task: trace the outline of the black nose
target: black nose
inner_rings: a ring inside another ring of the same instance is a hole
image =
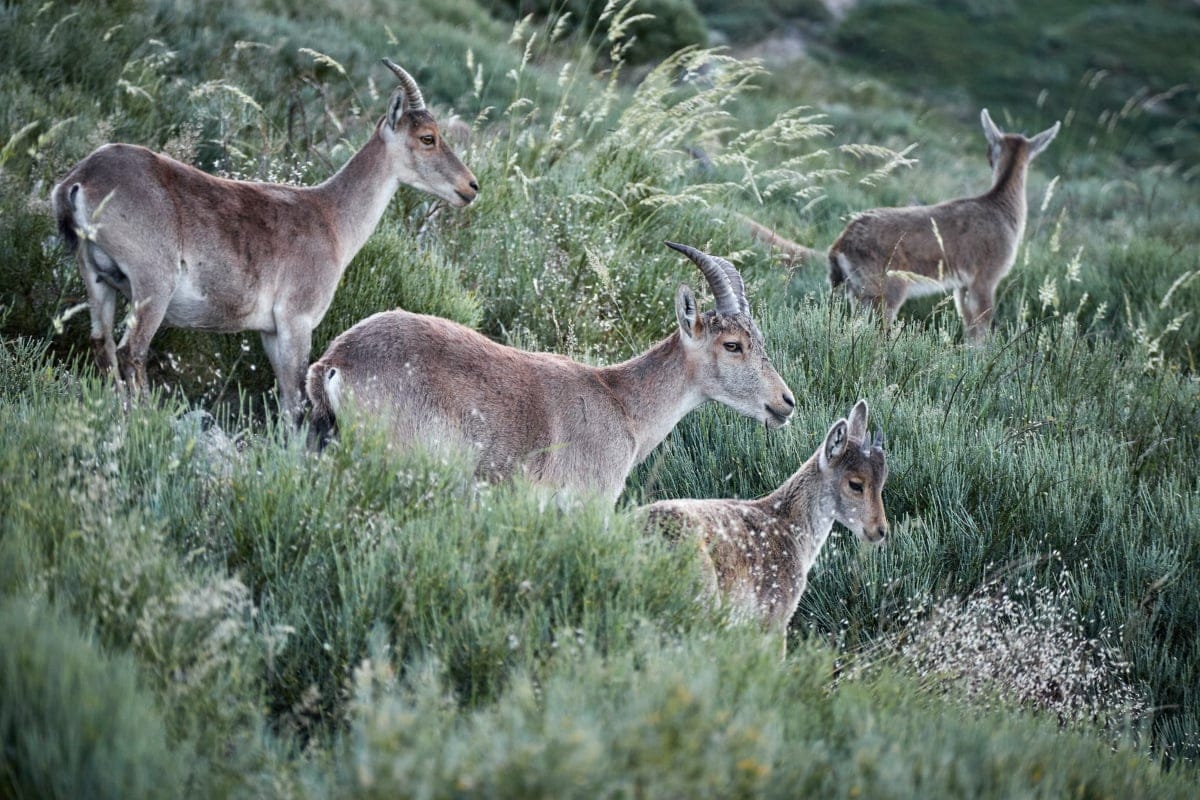
[[[795,408],[795,401],[793,396],[788,393],[784,393],[783,398],[784,402],[791,408]]]
[[[477,192],[479,191],[479,186],[477,182],[478,181],[472,180],[469,184],[470,187]]]
[[[887,526],[880,526],[878,529],[878,534],[881,541],[885,539],[888,536],[889,530]]]

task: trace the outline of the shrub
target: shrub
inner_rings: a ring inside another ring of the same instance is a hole
[[[631,44],[623,55],[631,63],[639,64],[659,60],[684,47],[706,44],[706,32],[704,21],[691,0],[546,0],[488,0],[488,5],[519,20],[529,14],[542,19],[561,20],[576,32],[577,38],[586,40],[593,37],[598,41],[612,34],[618,25],[624,30],[621,38],[630,40]],[[620,25],[622,15],[633,21],[627,25]]]
[[[134,659],[106,654],[94,640],[44,604],[6,597],[0,603],[0,727],[0,795],[16,798],[126,798],[183,796],[187,747],[173,746],[153,694],[140,684]]]

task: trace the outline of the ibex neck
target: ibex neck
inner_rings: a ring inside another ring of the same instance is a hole
[[[1024,226],[1027,210],[1025,188],[1027,170],[1029,161],[1023,150],[1005,156],[996,173],[994,183],[984,199],[994,204],[1021,230]]]
[[[337,231],[340,265],[343,269],[375,230],[399,184],[398,180],[387,167],[386,146],[376,131],[364,146],[347,161],[338,172],[313,190],[324,198]]]
[[[599,369],[599,379],[608,386],[614,397],[622,406],[637,444],[635,463],[640,463],[670,432],[685,415],[703,403],[705,398],[696,391],[689,374],[684,347],[677,331],[646,352],[623,363]]]
[[[818,454],[814,455],[779,488],[758,502],[767,512],[786,522],[797,543],[799,552],[804,556],[808,565],[812,564],[829,535],[834,521],[835,511],[835,499],[819,469]]]

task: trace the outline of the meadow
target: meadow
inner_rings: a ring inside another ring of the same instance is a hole
[[[257,0],[239,4],[120,0],[102,4],[6,3],[0,12],[0,574],[0,797],[352,797],[549,796],[1194,797],[1200,756],[1200,446],[1197,65],[1190,53],[1200,14],[1186,3],[1114,4],[1103,14],[1079,3],[973,2],[862,2],[840,20],[808,2],[749,3],[743,15],[702,2],[513,4],[497,1]],[[256,337],[163,330],[153,342],[150,398],[127,410],[92,365],[82,284],[49,214],[48,191],[71,165],[105,141],[135,141],[222,175],[308,184],[324,179],[368,137],[392,87],[385,54],[414,74],[437,118],[464,122],[453,144],[482,186],[478,201],[458,211],[404,187],[348,271],[314,341],[314,355],[361,317],[393,306],[452,318],[507,343],[607,364],[638,353],[673,330],[676,285],[705,289],[702,276],[661,242],[684,241],[737,262],[773,362],[798,399],[792,424],[774,432],[713,404],[690,415],[634,473],[615,509],[585,498],[562,501],[526,485],[476,486],[461,462],[397,449],[369,425],[351,426],[319,457],[274,412],[269,366]],[[887,434],[889,545],[872,550],[835,528],[788,632],[788,650],[696,601],[701,581],[691,554],[640,534],[632,508],[663,497],[757,497],[780,485],[860,396]],[[1009,130],[1064,129],[1030,171],[1027,236],[999,295],[996,333],[984,347],[965,347],[952,301],[910,301],[889,334],[828,291],[823,265],[793,266],[749,239],[738,215],[749,215],[812,247],[826,248],[855,211],[980,193],[989,183],[979,107]],[[745,58],[764,18],[802,38],[807,55],[782,65]],[[886,43],[917,38],[930,57],[913,64]],[[1099,57],[1091,36],[1100,24],[1124,26]],[[733,43],[727,50],[693,45],[706,26]]]

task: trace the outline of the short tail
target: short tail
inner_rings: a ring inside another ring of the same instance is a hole
[[[337,432],[336,408],[339,400],[340,374],[337,368],[318,360],[310,366],[306,379],[306,391],[312,407],[309,424],[308,444],[309,448],[319,452],[325,447]]]
[[[784,261],[788,265],[797,265],[810,262],[816,262],[824,259],[824,254],[817,250],[803,245],[783,237],[774,231],[744,215],[738,215],[742,222],[747,226],[751,239],[755,241],[760,241],[782,252],[785,257]]]
[[[69,184],[65,182],[57,185],[52,192],[51,198],[53,213],[56,220],[61,238],[69,252],[75,253],[79,246],[78,226],[76,221],[78,212],[77,205],[78,197],[81,186],[78,182]]]

